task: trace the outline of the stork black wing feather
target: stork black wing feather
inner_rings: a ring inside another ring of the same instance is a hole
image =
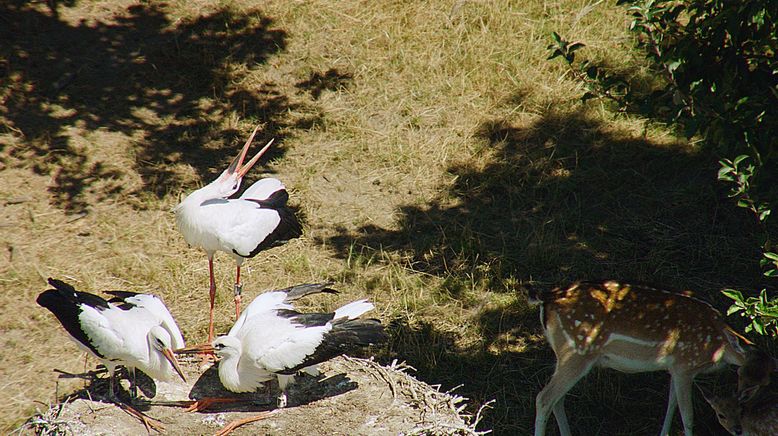
[[[276,228],[269,234],[247,255],[240,253],[233,248],[232,252],[242,257],[251,258],[255,256],[260,252],[267,249],[283,245],[289,241],[302,235],[302,227],[298,219],[290,209],[285,207],[274,209],[279,215],[280,220]],[[248,200],[250,201],[259,202],[259,200]]]
[[[138,306],[132,303],[128,302],[127,299],[135,296],[140,294],[134,292],[128,291],[124,291],[117,290],[113,291],[105,291],[105,293],[114,296],[107,302],[112,303],[123,310],[128,310]]]
[[[110,307],[108,301],[101,297],[90,293],[76,291],[72,285],[56,279],[49,278],[48,283],[53,286],[60,295],[65,299],[75,304],[84,304],[99,310],[107,309]]]
[[[253,199],[249,198],[244,200],[255,202],[260,205],[260,207],[277,209],[285,206],[287,202],[289,197],[288,193],[285,189],[281,189],[274,192],[266,199]]]
[[[307,327],[316,327],[323,326],[334,318],[334,313],[302,313],[294,310],[284,309],[280,309],[276,311],[277,315],[282,317],[291,319],[295,323]]]
[[[78,292],[69,284],[53,279],[49,279],[49,283],[57,289],[46,290],[37,297],[36,302],[41,306],[47,309],[54,314],[68,333],[76,340],[88,348],[98,357],[105,358],[92,344],[87,334],[82,328],[79,317],[83,310],[84,305],[92,307],[99,310],[109,308],[108,302],[99,296],[83,292]]]
[[[329,287],[334,283],[332,282],[323,282],[325,283],[311,284],[303,284],[279,290],[281,292],[285,292],[287,295],[284,302],[293,302],[303,297],[317,293],[328,293],[335,294],[339,293],[338,291]]]
[[[357,347],[385,342],[387,336],[379,320],[375,319],[351,319],[343,318],[333,322],[333,328],[324,335],[321,343],[312,354],[308,356],[299,365],[277,372],[286,375],[291,375],[306,367],[327,361],[339,355],[344,354]]]

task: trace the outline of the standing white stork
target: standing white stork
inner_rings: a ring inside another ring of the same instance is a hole
[[[219,359],[218,376],[227,390],[238,393],[255,391],[265,382],[277,378],[281,391],[278,401],[278,407],[285,407],[287,400],[286,390],[293,381],[296,373],[302,370],[312,375],[317,373],[316,365],[346,352],[356,346],[363,346],[383,342],[386,336],[380,321],[373,319],[359,319],[361,315],[374,308],[373,304],[363,299],[344,305],[332,313],[302,313],[295,310],[291,303],[304,296],[321,292],[336,293],[325,283],[299,286],[261,294],[248,306],[227,335],[216,338],[211,345],[201,345],[175,351],[179,353],[215,353]],[[204,399],[194,409],[203,410],[214,399]]]
[[[125,365],[132,379],[131,398],[137,398],[137,387],[135,381],[135,368],[155,379],[165,381],[172,381],[177,375],[186,382],[185,376],[171,350],[184,347],[184,339],[171,314],[161,300],[154,295],[117,291],[107,292],[115,297],[107,301],[98,295],[76,291],[71,285],[59,280],[49,278],[48,283],[55,288],[41,293],[37,298],[37,303],[54,314],[79,348],[101,361],[109,372],[109,396],[111,400],[121,403],[114,394],[115,370],[118,365]],[[148,428],[149,424],[144,414],[130,408],[131,413],[141,419]]]
[[[258,180],[237,199],[227,199],[238,191],[243,177],[271,145],[272,140],[243,167],[243,161],[257,131],[257,126],[245,144],[241,152],[218,178],[209,184],[189,194],[175,209],[177,227],[189,245],[204,248],[208,257],[210,281],[210,307],[208,337],[209,344],[213,339],[214,301],[216,288],[213,270],[213,256],[216,251],[222,251],[231,255],[236,260],[236,277],[234,295],[236,318],[240,315],[240,307],[242,287],[240,280],[240,270],[244,259],[253,257],[261,251],[285,243],[290,239],[298,237],[302,234],[301,224],[286,204],[289,196],[284,186],[278,179],[270,178]]]

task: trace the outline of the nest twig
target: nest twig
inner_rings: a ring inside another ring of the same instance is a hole
[[[392,392],[395,401],[402,392],[412,405],[417,405],[422,412],[421,419],[406,435],[452,434],[467,435],[481,435],[488,434],[492,430],[477,430],[476,428],[482,418],[483,411],[490,407],[494,403],[494,399],[482,405],[474,416],[465,412],[468,399],[452,392],[457,388],[445,392],[441,391],[439,385],[432,386],[425,383],[408,374],[409,370],[415,371],[415,369],[403,362],[393,361],[389,366],[383,366],[371,359],[363,359],[344,356],[346,360],[356,364],[354,369],[360,369],[378,379],[386,382]]]

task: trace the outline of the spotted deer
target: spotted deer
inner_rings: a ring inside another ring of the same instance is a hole
[[[745,402],[750,400],[758,393],[760,389],[770,384],[770,375],[778,369],[778,361],[763,351],[757,349],[753,349],[746,352],[746,359],[743,365],[738,368],[738,381],[737,398],[740,403]]]
[[[727,363],[741,366],[745,361],[744,351],[739,341],[749,342],[726,325],[717,311],[708,304],[689,295],[614,281],[598,282],[578,282],[568,287],[543,292],[530,289],[530,300],[541,304],[541,319],[546,337],[557,358],[555,372],[536,399],[535,436],[544,436],[549,415],[554,412],[561,436],[570,436],[570,429],[564,408],[564,395],[595,366],[610,368],[625,372],[644,372],[666,370],[672,376],[665,416],[660,435],[669,433],[676,406],[680,409],[685,436],[692,436],[693,420],[692,395],[692,382],[696,375],[722,367]]]
[[[745,402],[740,402],[736,393],[725,396],[717,396],[703,392],[703,396],[716,413],[719,422],[731,435],[746,436],[778,436],[778,393],[773,392],[757,396]]]

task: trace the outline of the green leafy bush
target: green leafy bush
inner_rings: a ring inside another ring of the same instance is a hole
[[[762,290],[758,297],[744,297],[740,291],[730,289],[726,289],[721,292],[734,301],[734,302],[727,311],[727,315],[738,313],[750,320],[749,324],[745,328],[746,333],[754,331],[762,335],[778,336],[778,299],[768,299],[766,290]]]
[[[661,87],[641,94],[635,91],[630,83],[604,68],[576,58],[575,53],[585,46],[579,42],[569,42],[554,32],[549,60],[561,56],[569,66],[574,76],[586,84],[587,90],[582,99],[605,98],[612,100],[623,110],[638,109],[650,117],[679,126],[688,137],[700,135],[704,145],[721,157],[718,179],[730,185],[729,196],[736,200],[737,205],[753,212],[763,231],[761,264],[767,277],[778,277],[778,255],[772,251],[771,229],[768,225],[771,209],[770,201],[778,196],[778,55],[778,2],[771,0],[741,2],[718,0],[659,1],[655,0],[618,0],[617,4],[625,6],[632,18],[629,28],[636,38],[636,44],[662,81]],[[740,312],[751,319],[748,330],[763,334],[777,335],[775,316],[778,299],[769,299],[764,289],[758,297],[744,298],[740,291],[728,290],[723,293],[735,301],[729,312]]]

